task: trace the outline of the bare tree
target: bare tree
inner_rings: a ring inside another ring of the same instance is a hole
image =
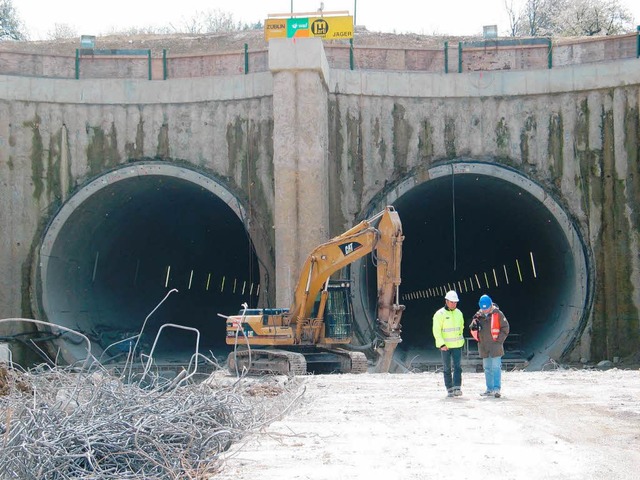
[[[234,18],[232,13],[223,11],[219,9],[206,12],[203,19],[203,23],[206,33],[220,33],[241,30],[241,24],[235,22]]]
[[[510,35],[515,36],[586,36],[619,34],[634,30],[632,14],[617,0],[525,0],[521,10],[517,12],[513,4],[513,0],[505,0],[505,7],[510,19]]]
[[[122,28],[112,28],[106,32],[106,35],[130,36],[147,35],[162,35],[175,33],[175,29],[171,26],[163,26],[147,25],[145,26],[133,26]]]
[[[28,39],[22,22],[21,20],[20,20],[11,0],[0,0],[0,40],[14,40],[19,41]]]
[[[563,9],[565,4],[572,0],[526,0],[519,24],[519,36],[548,36],[553,35],[556,28],[556,21],[558,13]]]
[[[78,37],[77,30],[72,25],[65,23],[55,23],[53,29],[47,33],[47,38],[50,40],[71,39],[70,38]]]
[[[242,30],[250,28],[248,25],[244,25],[240,22],[236,22],[232,13],[217,9],[198,12],[192,17],[185,19],[180,27],[173,27],[177,31],[194,34],[213,33],[222,33]]]
[[[612,35],[624,33],[633,30],[633,19],[630,11],[620,4],[619,0],[572,0],[560,14],[558,25],[559,27],[557,34],[561,36],[581,36]]]
[[[521,16],[514,5],[514,0],[505,0],[505,8],[507,12],[509,19],[509,31],[508,36],[515,37],[517,35],[519,28]]]

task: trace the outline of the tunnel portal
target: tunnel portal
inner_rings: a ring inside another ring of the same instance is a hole
[[[66,203],[48,228],[40,252],[41,307],[48,321],[83,333],[91,340],[94,351],[105,362],[122,360],[133,342],[123,340],[142,332],[138,350],[148,354],[161,325],[167,322],[200,330],[200,353],[225,351],[225,322],[218,314],[236,314],[244,301],[254,307],[259,297],[259,271],[255,252],[243,223],[244,213],[233,196],[218,183],[191,170],[169,165],[144,165],[136,164],[104,175],[83,188]],[[159,338],[154,357],[168,361],[187,361],[196,349],[195,331],[165,328]],[[61,353],[69,363],[87,356],[84,343],[75,344],[73,336],[68,334]],[[161,306],[154,310],[167,293],[174,289]]]
[[[428,180],[420,184],[396,189],[405,192],[391,200],[402,218],[404,235],[401,293],[406,308],[402,320],[402,339],[397,355],[405,366],[427,360],[440,361],[431,330],[433,313],[444,305],[444,295],[448,289],[455,289],[460,295],[459,309],[463,312],[466,325],[477,310],[479,297],[486,292],[505,313],[510,323],[512,333],[508,355],[528,359],[531,368],[538,368],[551,357],[558,358],[580,334],[589,302],[589,277],[584,245],[572,223],[560,206],[539,186],[512,169],[489,163],[457,162],[432,168]],[[373,269],[369,269],[367,284],[374,284]]]
[[[147,354],[161,325],[171,322],[200,330],[200,350],[226,356],[225,321],[216,314],[235,314],[243,302],[259,307],[260,273],[256,254],[242,219],[246,217],[235,197],[218,183],[191,170],[175,166],[154,164],[126,167],[102,176],[82,189],[64,205],[47,230],[41,250],[40,275],[41,307],[50,322],[80,331],[91,339],[101,356],[115,361],[126,354],[128,343],[119,341],[137,334],[145,325],[139,350]],[[583,242],[563,209],[539,186],[512,169],[490,163],[456,162],[431,168],[426,182],[416,183],[415,177],[395,190],[397,196],[385,199],[400,213],[404,234],[401,295],[406,308],[402,321],[402,340],[395,359],[406,366],[426,360],[439,361],[431,331],[432,314],[443,305],[444,292],[452,288],[460,293],[459,307],[468,322],[477,309],[478,296],[487,292],[508,317],[517,351],[509,352],[530,360],[533,369],[551,357],[558,358],[580,335],[590,303],[588,265]],[[368,312],[359,319],[360,341],[368,343],[375,307],[375,270],[369,258],[357,267],[355,299]],[[196,349],[192,331],[165,331],[158,342],[157,358],[186,362]],[[67,339],[63,353],[71,361],[84,357],[84,344]],[[177,289],[155,310],[158,304],[171,289]]]

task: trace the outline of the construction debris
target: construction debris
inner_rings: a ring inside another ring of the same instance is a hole
[[[148,358],[142,375],[130,364],[119,370],[119,377],[94,359],[88,368],[41,365],[26,372],[13,365],[0,365],[0,469],[3,479],[37,478],[50,480],[65,479],[198,479],[209,478],[222,469],[221,453],[237,442],[283,415],[299,399],[303,392],[297,379],[284,377],[242,378],[231,377],[221,370],[199,379],[183,370],[170,380],[161,376],[159,368],[150,368]]]

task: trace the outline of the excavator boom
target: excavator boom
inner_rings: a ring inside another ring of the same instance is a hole
[[[302,267],[292,304],[289,309],[261,309],[245,310],[242,315],[227,317],[227,344],[237,345],[239,334],[243,337],[241,344],[285,348],[280,358],[270,351],[268,360],[261,362],[266,365],[283,361],[295,366],[294,370],[300,371],[300,357],[293,358],[291,350],[304,350],[303,356],[312,357],[309,352],[320,349],[343,358],[338,363],[351,365],[339,370],[353,371],[353,365],[357,365],[358,370],[366,369],[366,358],[361,352],[350,352],[345,348],[351,341],[351,335],[334,336],[327,333],[325,318],[328,302],[335,306],[341,302],[329,295],[340,288],[329,289],[331,276],[346,266],[371,253],[377,268],[377,318],[375,327],[379,357],[375,371],[389,371],[394,350],[400,341],[400,321],[404,306],[399,304],[400,269],[403,238],[401,221],[398,214],[391,205],[370,218],[361,222],[342,234],[318,246],[310,253]],[[238,355],[235,351],[230,356],[230,363],[239,364]],[[282,371],[284,367],[280,365],[272,371]],[[348,311],[350,325],[353,311]],[[245,351],[244,356],[249,357],[249,353]],[[342,305],[346,305],[343,296]],[[256,358],[261,355],[256,351]]]

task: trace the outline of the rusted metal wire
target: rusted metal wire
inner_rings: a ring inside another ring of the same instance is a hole
[[[220,370],[198,382],[192,372],[184,370],[169,380],[150,369],[153,358],[148,358],[146,364],[138,366],[144,370],[144,382],[131,373],[134,369],[128,364],[128,375],[114,375],[94,357],[89,367],[41,365],[26,371],[14,365],[0,365],[0,478],[5,479],[176,479],[205,479],[215,475],[223,466],[221,455],[231,445],[284,414],[303,394],[296,378],[269,377],[237,379]],[[205,357],[196,351],[191,362],[202,361]],[[217,361],[206,359],[214,366]]]

